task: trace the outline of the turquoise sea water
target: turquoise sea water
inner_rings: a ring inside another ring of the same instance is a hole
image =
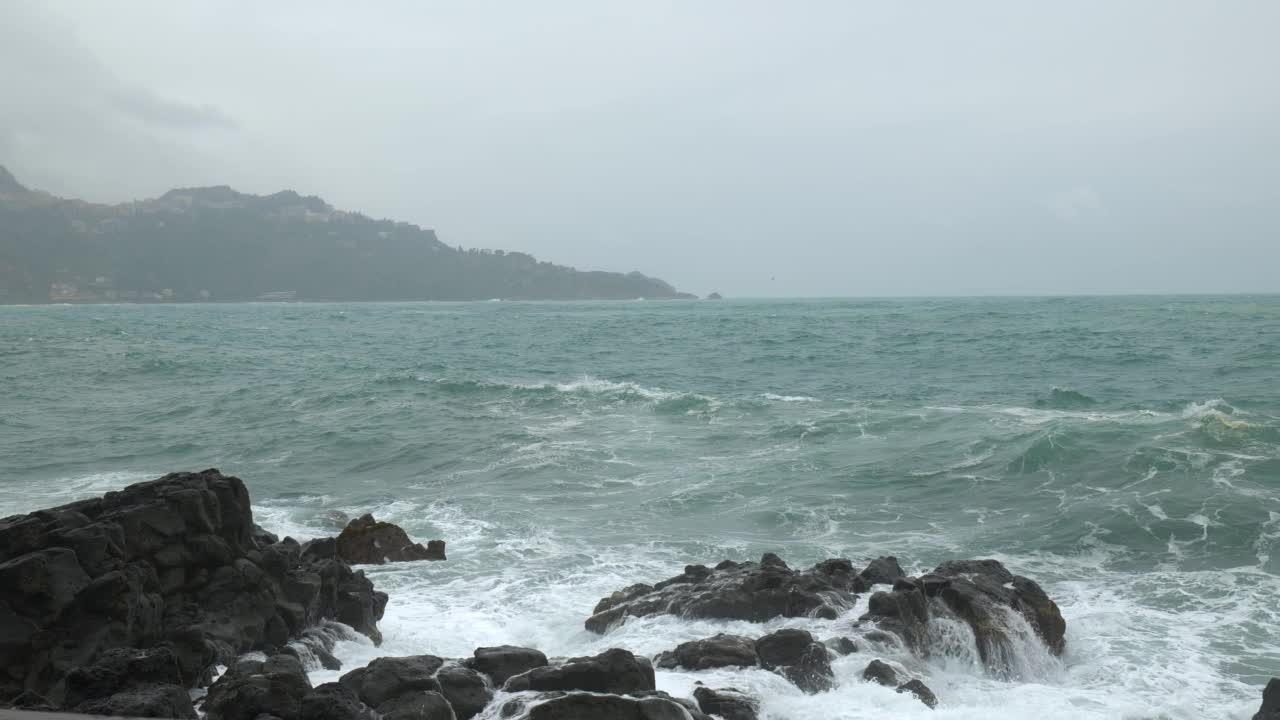
[[[895,659],[924,678],[944,702],[937,712],[857,678],[868,656],[839,660],[840,688],[807,697],[764,671],[659,674],[659,685],[681,692],[698,679],[753,689],[771,718],[933,717],[938,718],[1246,718],[1256,709],[1262,684],[1280,670],[1280,297],[1203,297],[565,303],[284,304],[0,307],[0,515],[31,510],[178,470],[216,467],[246,480],[264,526],[299,538],[327,534],[325,511],[372,512],[405,526],[414,537],[447,539],[450,561],[371,569],[376,584],[391,594],[382,649],[347,642],[339,655],[354,663],[381,654],[467,654],[477,645],[529,644],[553,654],[579,654],[617,645],[648,653],[724,629],[760,635],[762,627],[656,617],[629,624],[601,639],[581,629],[595,601],[615,588],[674,575],[687,563],[750,558],[774,550],[796,566],[837,554],[857,559],[892,553],[915,571],[949,558],[991,556],[1042,582],[1068,619],[1068,651],[1061,662],[1039,657],[1013,682],[985,677],[963,648],[949,656]],[[856,611],[835,621],[791,621],[824,636],[847,632]]]

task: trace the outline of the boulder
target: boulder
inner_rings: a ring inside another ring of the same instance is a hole
[[[828,653],[824,645],[816,641],[808,631],[788,628],[776,631],[757,640],[755,648],[762,667],[779,673],[806,692],[813,693],[829,690],[833,687],[833,674]]]
[[[274,715],[281,720],[300,720],[303,701],[313,690],[299,660],[287,655],[273,655],[256,668],[242,665],[239,672],[226,674],[210,687],[201,707],[206,720],[253,720],[262,714]]]
[[[682,643],[673,650],[662,655],[658,665],[666,669],[680,667],[690,670],[702,670],[721,667],[751,667],[759,664],[754,641],[745,637],[721,633],[709,638]]]
[[[1053,655],[1061,655],[1065,647],[1065,622],[1058,607],[1033,580],[1013,574],[995,559],[945,562],[918,582],[929,597],[939,599],[949,611],[970,625],[974,632],[980,656],[989,669],[999,674],[1008,673],[1007,659],[1012,653],[1010,618],[1006,611],[1012,611],[1024,619]]]
[[[893,633],[910,649],[919,652],[927,652],[928,634],[928,625],[930,617],[928,598],[921,587],[904,580],[898,580],[891,591],[882,591],[874,593],[869,600],[869,609],[863,619],[872,618],[881,630]]]
[[[189,693],[183,686],[175,684],[135,684],[124,690],[105,698],[87,701],[77,706],[74,711],[90,715],[96,715],[159,718],[197,718]]]
[[[466,666],[489,676],[496,687],[501,686],[511,677],[525,672],[534,668],[547,666],[548,660],[540,650],[511,646],[475,648],[473,657],[464,661]]]
[[[363,702],[376,708],[387,701],[412,691],[429,691],[440,692],[441,688],[435,676],[445,662],[440,657],[428,655],[401,657],[385,657],[376,659],[363,668],[353,670],[343,675],[338,682],[354,691]]]
[[[898,693],[909,693],[913,695],[931,709],[936,708],[938,702],[936,697],[932,691],[921,681],[917,679],[913,679],[896,687]]]
[[[1262,704],[1258,712],[1253,716],[1253,720],[1280,720],[1280,678],[1272,678],[1268,683],[1263,693],[1263,699]]]
[[[53,708],[70,710],[88,704],[103,711],[128,707],[135,714],[162,710],[176,696],[166,685],[187,689],[209,683],[216,665],[232,663],[241,653],[276,649],[327,618],[345,623],[379,641],[377,626],[387,600],[365,576],[334,557],[304,556],[296,541],[280,540],[253,523],[248,491],[239,479],[209,470],[197,473],[175,473],[96,498],[0,520],[0,704],[28,691],[44,697]],[[161,680],[151,676],[151,652],[168,652],[162,665],[175,671]]]
[[[694,618],[731,619],[762,622],[779,617],[817,617],[833,619],[843,610],[851,607],[856,593],[864,591],[869,585],[853,569],[849,560],[837,559],[824,561],[807,570],[793,570],[775,554],[767,553],[756,563],[739,563],[727,560],[711,568],[701,565],[688,565],[682,574],[653,585],[635,585],[601,600],[585,624],[588,630],[601,633],[631,617],[639,617],[665,613]]]
[[[493,692],[484,675],[466,667],[453,665],[440,668],[435,677],[440,687],[440,692],[452,707],[459,720],[468,720],[482,711],[493,697]]]
[[[338,683],[330,682],[316,687],[302,699],[299,720],[378,720],[378,715],[360,700],[354,691]]]
[[[419,690],[406,693],[384,702],[377,707],[377,711],[382,715],[383,720],[456,720],[455,712],[444,696],[437,692]]]
[[[874,682],[890,687],[898,687],[898,682],[897,673],[892,667],[878,659],[874,659],[864,668],[863,679],[867,681]]]
[[[653,666],[647,658],[638,658],[629,651],[614,648],[603,652],[593,657],[572,658],[559,665],[536,668],[510,678],[503,687],[506,692],[535,691],[583,691],[597,693],[624,693],[655,689],[655,679]]]
[[[510,701],[503,709],[503,717],[519,717],[532,720],[689,720],[690,715],[685,707],[672,699],[656,696],[639,698],[619,695],[573,692],[551,694],[546,696]]]
[[[858,652],[859,648],[856,642],[849,638],[844,636],[840,636],[825,640],[824,645],[835,654],[839,656],[844,656]]]
[[[700,686],[695,689],[693,694],[701,711],[707,714],[718,716],[724,720],[758,720],[758,701],[733,688],[715,690]]]
[[[389,522],[375,520],[372,515],[367,514],[349,522],[337,538],[335,549],[338,558],[352,564],[382,564],[390,562],[425,560],[445,560],[445,543],[441,540],[431,540],[426,547],[413,542],[402,528]]]
[[[886,556],[875,559],[864,568],[859,575],[870,586],[881,584],[893,585],[898,580],[907,576],[894,556]]]

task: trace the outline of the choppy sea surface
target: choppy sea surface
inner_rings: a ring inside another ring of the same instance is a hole
[[[329,534],[325,512],[372,513],[403,525],[416,539],[447,539],[450,561],[369,568],[376,585],[390,594],[383,648],[345,641],[337,653],[349,666],[385,654],[469,655],[474,646],[508,644],[535,646],[552,655],[581,655],[616,646],[651,654],[724,629],[753,635],[799,624],[823,637],[847,633],[861,607],[834,621],[786,620],[762,626],[660,617],[631,621],[601,638],[581,626],[597,599],[625,585],[677,575],[685,565],[777,553],[797,567],[834,555],[861,561],[891,553],[913,572],[952,558],[993,557],[1042,583],[1068,620],[1067,651],[1061,659],[1034,658],[1017,679],[988,678],[966,648],[925,660],[890,657],[924,679],[942,701],[937,710],[859,678],[868,653],[836,660],[837,689],[806,696],[779,677],[760,670],[657,674],[660,688],[687,694],[696,679],[760,695],[767,719],[851,718],[1247,718],[1258,706],[1262,684],[1280,672],[1280,297],[1203,297],[568,303],[287,304],[0,307],[0,516],[58,504],[173,471],[216,467],[246,480],[261,524],[299,539]]]

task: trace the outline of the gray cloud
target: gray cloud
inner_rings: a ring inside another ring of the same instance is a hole
[[[448,243],[522,250],[578,266],[645,271],[690,290],[738,295],[860,295],[1071,292],[1275,291],[1280,255],[1280,94],[1270,79],[1280,55],[1271,35],[1280,22],[1280,4],[1259,0],[1212,4],[1189,0],[1088,1],[1055,5],[1000,0],[943,4],[711,2],[383,4],[374,9],[330,3],[109,3],[57,0],[41,5],[0,4],[0,63],[28,71],[1,74],[0,144],[7,161],[28,184],[104,200],[159,194],[170,186],[225,183],[260,193],[287,187],[324,196],[338,205],[435,227]]]

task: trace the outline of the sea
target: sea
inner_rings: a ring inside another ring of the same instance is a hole
[[[1280,673],[1280,297],[1276,296],[309,304],[0,306],[0,515],[24,512],[98,494],[172,471],[217,468],[246,481],[260,525],[298,540],[334,534],[330,511],[393,520],[418,540],[445,539],[449,560],[366,567],[376,586],[390,594],[380,649],[359,638],[340,642],[337,653],[349,669],[381,655],[469,656],[477,645],[535,646],[552,656],[581,656],[617,646],[650,655],[720,631],[756,636],[780,627],[805,627],[821,638],[850,635],[866,601],[835,620],[783,619],[762,625],[662,617],[633,620],[601,637],[582,628],[597,600],[624,586],[678,575],[686,564],[755,559],[773,551],[798,568],[829,557],[895,556],[913,573],[953,558],[994,558],[1041,583],[1067,620],[1067,648],[1061,659],[1031,649],[1018,674],[990,677],[965,641],[927,658],[886,657],[934,689],[938,709],[861,679],[870,649],[834,661],[836,689],[809,696],[766,670],[658,671],[658,688],[686,696],[697,681],[757,695],[767,720],[883,718],[1244,719],[1257,709],[1264,682]],[[316,683],[338,675],[317,669]]]

